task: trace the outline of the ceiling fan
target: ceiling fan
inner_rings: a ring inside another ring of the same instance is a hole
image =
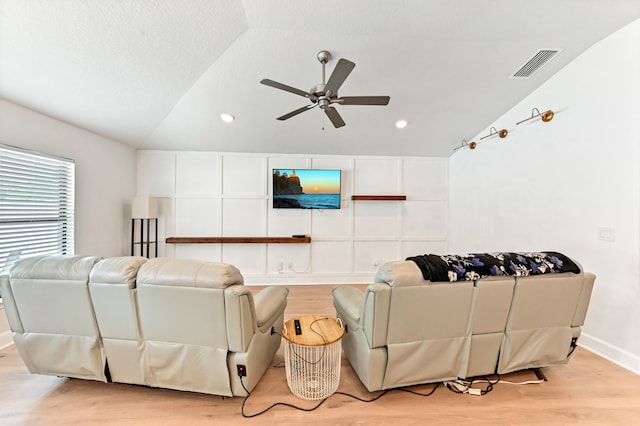
[[[339,59],[328,81],[325,82],[325,65],[332,57],[330,52],[323,50],[318,53],[317,58],[322,65],[322,83],[313,86],[309,92],[304,91],[269,79],[264,79],[259,83],[295,94],[309,99],[313,104],[296,109],[276,119],[283,121],[318,106],[323,110],[335,128],[343,127],[345,123],[336,109],[331,104],[352,105],[387,105],[390,99],[390,96],[354,96],[338,97],[338,91],[355,66],[355,63],[345,59]]]

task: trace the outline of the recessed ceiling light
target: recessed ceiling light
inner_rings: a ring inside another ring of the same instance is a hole
[[[220,117],[225,123],[230,123],[234,121],[235,119],[235,117],[231,114],[226,113],[222,113],[221,112]]]
[[[406,120],[398,120],[395,124],[397,128],[401,129],[406,127],[408,123]]]

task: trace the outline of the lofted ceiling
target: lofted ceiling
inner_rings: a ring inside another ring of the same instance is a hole
[[[137,148],[231,152],[373,155],[449,156],[458,145],[494,125],[494,121],[593,44],[640,17],[639,0],[400,0],[324,0],[0,0],[0,98]],[[339,57],[349,59],[357,65],[340,89],[340,96],[389,95],[389,106],[336,106],[347,126],[336,129],[318,107],[281,122],[275,118],[311,103],[308,99],[258,83],[265,77],[307,91],[322,80],[322,67],[315,56],[321,50],[329,50],[334,57],[327,65],[327,79]],[[540,49],[560,49],[560,53],[528,79],[509,78]],[[224,124],[218,116],[225,111],[237,117],[232,124]],[[393,123],[404,118],[410,125],[400,131]],[[551,99],[539,108],[553,108],[555,100]]]

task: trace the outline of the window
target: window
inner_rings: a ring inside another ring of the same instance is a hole
[[[28,151],[0,144],[0,275],[6,274],[15,261],[21,258],[44,254],[74,254],[74,196],[75,166],[73,161]]]

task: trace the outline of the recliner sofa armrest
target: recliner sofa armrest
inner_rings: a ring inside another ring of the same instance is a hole
[[[16,332],[24,332],[23,326],[17,309],[10,284],[9,277],[7,276],[0,276],[0,295],[2,295],[2,299],[4,304],[5,312],[11,331]]]
[[[589,305],[590,299],[594,285],[594,282],[596,277],[593,273],[585,272],[584,275],[582,288],[576,311],[573,318],[572,322],[572,326],[575,327],[584,325],[585,320],[587,311]]]
[[[287,296],[289,292],[288,287],[278,286],[274,286],[265,288],[253,296],[256,316],[257,327],[262,332],[269,330],[284,311],[287,303]],[[276,332],[280,332],[280,330],[276,330]]]
[[[370,348],[380,347],[386,345],[386,338],[389,313],[389,308],[391,288],[388,284],[376,283],[368,286],[365,292],[350,286],[344,286],[333,288],[333,295],[334,305],[340,319],[344,321],[351,330],[363,329]]]
[[[334,287],[332,291],[334,301],[334,305],[338,313],[342,320],[346,321],[349,326],[355,327],[359,323],[362,311],[362,307],[365,293],[363,291],[351,286]]]

